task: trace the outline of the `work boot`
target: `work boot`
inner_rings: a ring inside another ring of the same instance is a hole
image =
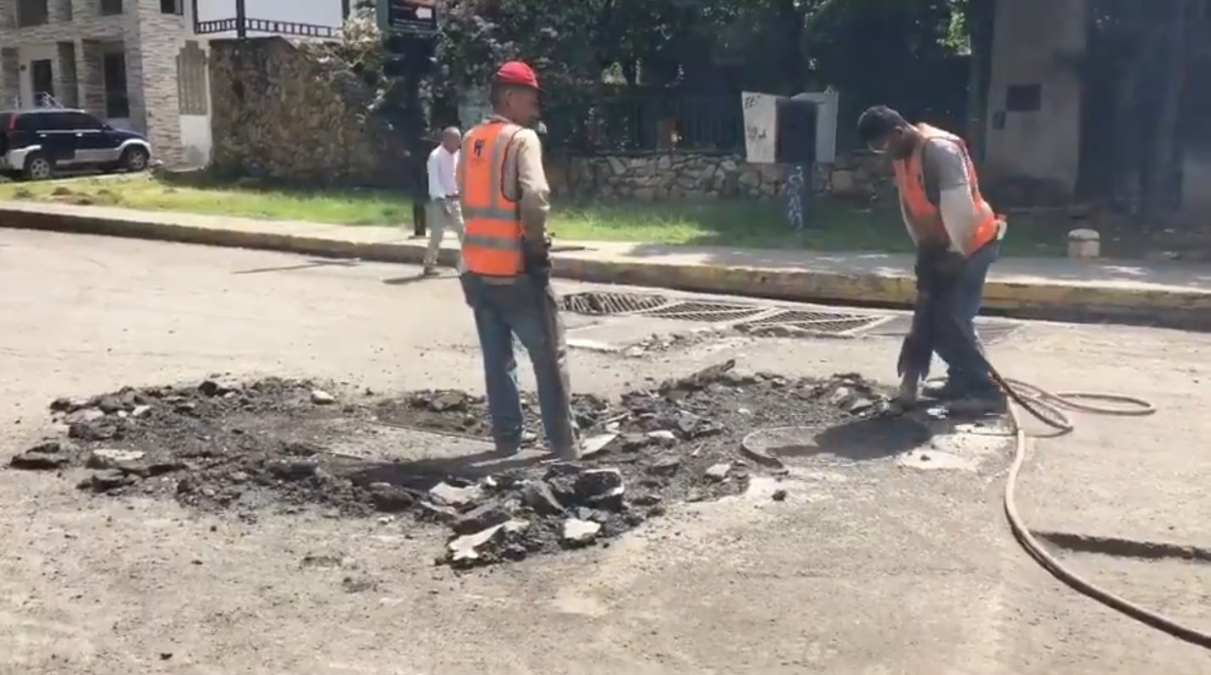
[[[952,415],[971,417],[979,417],[1004,414],[1008,412],[1008,398],[1006,394],[997,384],[990,382],[976,387],[972,387],[962,396],[952,400],[947,407]]]
[[[439,276],[440,272],[436,268],[435,266],[430,265],[426,265],[423,269],[422,276],[428,277],[432,277]]]
[[[960,381],[953,377],[949,377],[945,382],[940,384],[934,383],[926,383],[921,394],[925,397],[939,401],[950,401],[960,399],[968,395],[970,388]]]

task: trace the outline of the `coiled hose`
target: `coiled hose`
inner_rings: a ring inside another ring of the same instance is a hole
[[[1019,514],[1016,503],[1016,486],[1026,458],[1027,435],[1017,408],[1011,405],[1008,412],[1014,428],[1015,450],[1004,491],[1004,510],[1012,532],[1019,543],[1040,565],[1058,579],[1077,591],[1140,622],[1180,639],[1211,650],[1211,634],[1185,626],[1165,616],[1136,604],[1087,580],[1070,570],[1046,550],[1030,531]],[[1053,393],[1028,383],[1003,377],[991,363],[979,342],[969,331],[959,326],[960,330],[976,342],[993,378],[1016,405],[1057,432],[1052,437],[1067,435],[1076,428],[1065,411],[1104,415],[1142,417],[1154,414],[1157,410],[1151,403],[1139,398],[1121,395],[1078,392]],[[771,466],[783,466],[780,460],[755,447],[753,439],[766,430],[758,430],[742,440],[742,449],[752,459]],[[1109,405],[1094,405],[1091,400]]]
[[[1181,624],[1168,617],[1138,605],[1085,579],[1067,568],[1044,548],[1029,530],[1018,512],[1015,494],[1018,479],[1026,458],[1027,438],[1020,414],[1013,405],[1008,409],[1015,433],[1015,454],[1007,477],[1004,495],[1004,510],[1012,531],[1019,544],[1048,572],[1075,590],[1142,623],[1180,639],[1211,650],[1211,634]],[[1120,395],[1073,392],[1052,393],[1027,383],[1003,377],[984,355],[992,376],[1016,404],[1043,423],[1057,431],[1057,436],[1072,433],[1074,426],[1064,410],[1096,414],[1122,416],[1149,416],[1157,411],[1152,404],[1139,398]],[[1117,405],[1111,406],[1093,405],[1081,401],[1097,401]]]

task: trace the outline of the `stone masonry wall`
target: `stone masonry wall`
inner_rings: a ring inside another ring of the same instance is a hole
[[[210,70],[213,144],[212,167],[218,173],[316,185],[349,184],[398,188],[404,184],[407,155],[400,139],[367,110],[375,93],[335,58],[327,56],[322,45],[293,43],[277,36],[244,40],[216,40],[211,43]]]
[[[671,199],[712,200],[724,198],[770,199],[784,194],[787,172],[786,165],[748,164],[740,156],[687,153],[660,153],[656,154],[583,157],[552,155],[547,158],[546,165],[553,191],[578,197],[613,198],[652,201]],[[885,159],[865,154],[839,157],[836,163],[817,166],[814,187],[818,192],[840,198],[867,201],[883,196],[891,188],[891,173]]]

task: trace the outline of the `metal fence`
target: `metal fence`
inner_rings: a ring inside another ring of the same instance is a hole
[[[611,93],[595,96],[582,93],[565,96],[552,95],[544,105],[544,120],[548,128],[548,144],[553,148],[580,154],[644,152],[663,150],[728,153],[744,150],[743,115],[739,93],[732,95],[681,95],[662,93]]]
[[[340,31],[338,27],[305,23],[251,18],[227,18],[196,22],[195,32],[199,35],[248,32],[328,39],[335,38]]]

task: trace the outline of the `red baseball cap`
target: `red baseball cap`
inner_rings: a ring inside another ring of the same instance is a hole
[[[522,86],[540,90],[539,84],[536,73],[531,66],[521,61],[511,61],[504,64],[499,68],[494,77],[494,82],[501,84]]]

